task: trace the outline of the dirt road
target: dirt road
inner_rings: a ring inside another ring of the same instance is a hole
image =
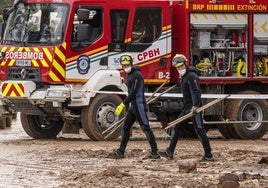
[[[217,131],[213,130],[208,132],[216,161],[207,163],[197,163],[197,172],[185,173],[179,172],[178,162],[189,160],[196,160],[202,157],[202,148],[198,140],[192,139],[184,139],[179,141],[174,160],[168,160],[164,159],[144,161],[141,158],[149,153],[149,146],[144,136],[138,128],[134,129],[132,139],[128,146],[125,159],[116,160],[106,158],[107,153],[111,152],[118,147],[120,141],[98,142],[90,141],[82,131],[80,135],[59,135],[57,139],[51,140],[35,140],[27,136],[22,129],[19,119],[13,121],[12,127],[4,130],[0,130],[0,187],[10,188],[31,187],[111,187],[115,188],[134,187],[174,187],[178,188],[183,187],[218,187],[219,176],[226,173],[232,173],[238,175],[240,187],[246,187],[250,188],[257,187],[263,188],[268,187],[268,164],[258,164],[259,160],[264,156],[268,156],[268,133],[262,139],[256,140],[231,140],[223,139]],[[169,142],[163,130],[154,125],[154,131],[156,135],[158,145],[160,149],[165,149]]]

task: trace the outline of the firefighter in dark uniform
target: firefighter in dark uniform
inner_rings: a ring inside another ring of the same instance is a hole
[[[214,161],[213,154],[212,156],[209,140],[206,134],[206,131],[203,125],[203,120],[201,114],[196,112],[196,110],[201,104],[201,91],[199,78],[198,73],[195,67],[189,66],[189,68],[186,64],[187,60],[185,56],[181,54],[176,54],[172,60],[172,64],[177,70],[179,72],[181,88],[182,88],[183,100],[184,106],[182,111],[179,116],[180,117],[184,116],[190,112],[192,112],[193,115],[191,119],[196,133],[203,147],[205,153],[203,157],[199,162],[208,161]],[[168,148],[163,151],[159,151],[159,154],[163,157],[170,159],[173,159],[173,156],[176,145],[179,138],[179,126],[183,126],[183,124],[188,122],[183,121],[181,125],[179,124],[173,127],[172,130],[170,143]]]
[[[151,147],[151,153],[147,156],[142,159],[157,159],[161,157],[157,154],[158,150],[154,135],[149,125],[148,118],[146,112],[146,103],[144,93],[144,80],[142,75],[140,71],[140,67],[136,66],[133,66],[133,57],[129,54],[125,54],[121,56],[120,61],[123,69],[127,74],[127,79],[128,95],[122,103],[116,108],[115,113],[118,117],[127,105],[129,107],[125,119],[123,126],[123,129],[121,137],[121,143],[119,149],[107,155],[110,158],[124,158],[124,154],[128,141],[129,141],[131,128],[137,120],[141,128],[145,134],[148,141]]]

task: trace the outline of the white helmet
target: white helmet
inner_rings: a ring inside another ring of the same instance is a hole
[[[187,58],[182,54],[177,54],[173,57],[172,62],[172,66],[177,67],[175,68],[182,66],[183,64],[184,66],[187,60]]]

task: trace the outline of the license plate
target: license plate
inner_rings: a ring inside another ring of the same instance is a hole
[[[31,60],[16,60],[15,64],[16,66],[25,67],[30,67],[31,65]]]

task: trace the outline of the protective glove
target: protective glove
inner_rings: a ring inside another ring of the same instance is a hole
[[[115,110],[115,115],[119,116],[122,112],[124,110],[125,106],[123,103],[119,103],[121,104],[117,106]]]
[[[191,111],[193,117],[194,116],[197,114],[197,108],[199,107],[193,106],[192,107],[190,113]]]

